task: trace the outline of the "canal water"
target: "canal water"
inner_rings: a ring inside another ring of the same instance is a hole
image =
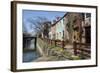
[[[29,38],[24,38],[23,45],[24,45],[23,50],[23,62],[32,62],[38,58],[39,56],[39,54],[36,49],[35,44],[36,46],[35,41],[36,41],[35,38],[33,38],[27,37]]]
[[[23,62],[32,62],[38,58],[39,58],[39,53],[35,51],[26,51],[28,52],[24,52],[23,55]]]

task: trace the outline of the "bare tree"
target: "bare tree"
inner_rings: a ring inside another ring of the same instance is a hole
[[[30,28],[36,32],[36,35],[38,35],[43,32],[43,33],[48,31],[43,31],[46,29],[49,29],[45,27],[49,24],[45,24],[48,22],[51,22],[45,17],[39,17],[38,15],[38,17],[34,19],[35,18],[32,18],[28,19],[28,22],[31,23]]]
[[[23,23],[23,27],[22,30],[23,28],[23,33],[27,33],[27,29],[24,22]]]

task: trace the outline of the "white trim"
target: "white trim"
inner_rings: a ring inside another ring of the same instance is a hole
[[[38,68],[43,68],[58,67],[72,66],[76,66],[89,65],[95,65],[96,49],[96,43],[95,45],[96,39],[95,41],[96,35],[96,25],[95,27],[96,23],[96,19],[95,21],[96,17],[96,10],[91,8],[84,8],[76,7],[78,8],[74,7],[68,7],[52,6],[36,5],[19,4],[18,4],[17,7],[17,69],[28,69],[35,68],[33,69]],[[39,62],[23,63],[22,60],[22,11],[23,9],[32,10],[38,10],[53,11],[63,11],[68,12],[66,11],[71,12],[86,12],[84,13],[88,12],[91,13],[91,58],[90,60],[86,60],[70,61],[61,61],[57,62],[59,61],[47,62]]]

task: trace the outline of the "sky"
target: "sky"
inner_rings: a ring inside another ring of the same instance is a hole
[[[58,12],[54,11],[43,11],[29,10],[23,10],[22,16],[23,14],[22,19],[24,24],[22,25],[24,25],[23,30],[26,29],[28,31],[26,32],[31,32],[35,30],[33,30],[28,26],[30,25],[32,24],[27,20],[30,19],[36,19],[38,17],[44,17],[48,19],[48,20],[52,22],[52,21],[56,19],[56,17],[63,17],[66,12],[60,12],[56,11]]]

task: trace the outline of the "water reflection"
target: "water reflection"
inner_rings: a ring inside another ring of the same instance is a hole
[[[37,59],[39,56],[38,52],[34,51],[26,51],[28,52],[24,52],[23,55],[23,62],[31,62]]]
[[[35,60],[39,57],[39,55],[36,49],[36,37],[30,36],[26,36],[28,35],[24,34],[23,39],[23,62],[31,62]]]

